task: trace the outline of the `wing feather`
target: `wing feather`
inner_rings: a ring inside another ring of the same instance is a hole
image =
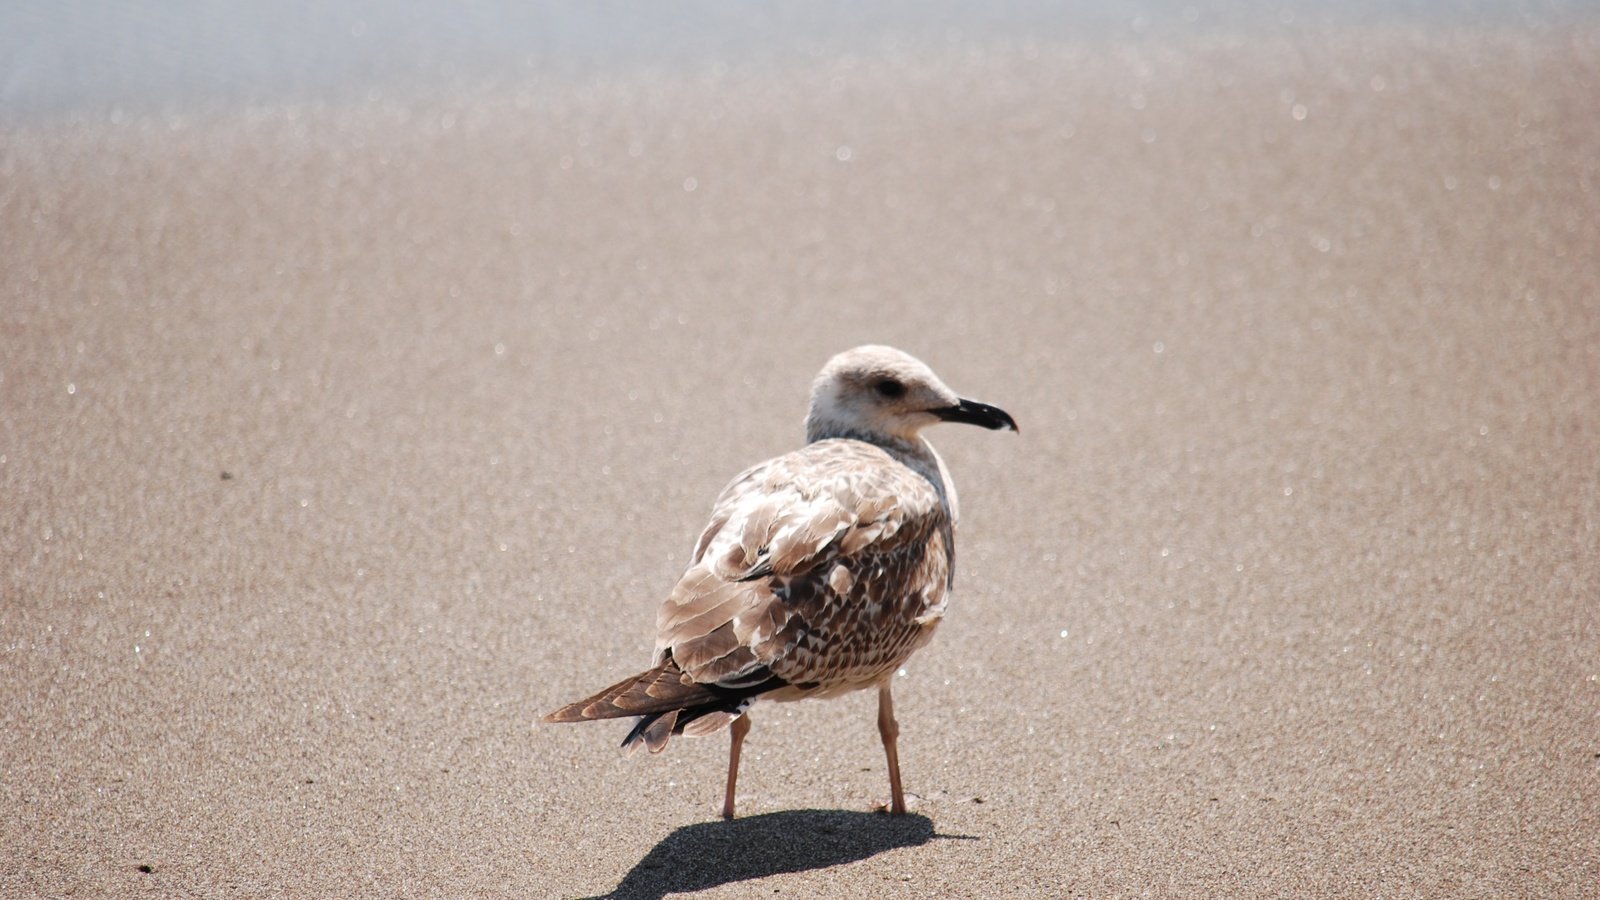
[[[687,682],[729,686],[758,673],[778,672],[791,683],[804,674],[842,629],[872,627],[855,607],[877,603],[871,592],[897,589],[890,576],[912,574],[903,567],[915,563],[919,573],[930,547],[938,551],[936,595],[900,599],[923,606],[942,601],[948,564],[943,552],[948,540],[928,541],[935,534],[945,539],[951,526],[938,492],[930,482],[876,446],[853,440],[821,441],[741,473],[720,495],[690,566],[658,611],[657,661],[674,659]],[[845,666],[873,655],[853,650],[828,664]]]

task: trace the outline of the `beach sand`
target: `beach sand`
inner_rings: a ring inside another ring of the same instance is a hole
[[[1600,896],[1600,116],[1600,25],[1375,23],[1034,40],[984,33],[771,62],[495,80],[473,88],[26,120],[0,130],[0,793],[3,896],[655,896],[704,888],[704,897]],[[655,606],[681,570],[717,490],[742,467],[797,446],[810,378],[834,351],[888,342],[926,359],[955,389],[1011,411],[1020,436],[947,426],[930,432],[962,490],[957,590],[941,633],[895,681],[910,817],[867,815],[888,790],[869,697],[755,708],[734,823],[718,822],[726,738],[676,739],[662,756],[618,752],[625,725],[543,726],[538,716],[649,663]]]

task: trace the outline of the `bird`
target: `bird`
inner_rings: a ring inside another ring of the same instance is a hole
[[[721,817],[732,820],[742,744],[751,727],[750,708],[757,701],[793,701],[877,689],[877,723],[888,767],[891,815],[907,812],[897,750],[898,732],[890,679],[914,652],[928,643],[944,616],[954,579],[954,540],[960,506],[947,466],[921,432],[937,422],[957,422],[1017,432],[1017,423],[1004,409],[956,395],[925,363],[892,346],[868,345],[841,352],[829,360],[812,383],[803,447],[748,468],[733,479],[716,500],[686,569],[658,608],[652,667],[544,716],[551,723],[637,717],[622,747],[660,753],[674,734],[706,735],[728,726],[732,738]]]

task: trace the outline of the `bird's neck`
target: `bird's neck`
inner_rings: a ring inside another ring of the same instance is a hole
[[[908,438],[869,432],[845,427],[824,427],[808,422],[807,443],[831,439],[857,440],[880,447],[891,456],[926,479],[936,490],[952,523],[958,519],[959,507],[955,487],[941,458],[932,445],[918,434]]]

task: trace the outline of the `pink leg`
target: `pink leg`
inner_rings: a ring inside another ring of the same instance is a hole
[[[725,820],[734,818],[735,800],[735,793],[742,743],[751,727],[750,717],[746,714],[738,717],[730,724],[731,742],[728,773],[722,815]]]
[[[880,687],[879,696],[878,725],[887,760],[890,782],[891,794],[890,813],[896,815],[904,814],[906,809],[898,760],[897,743],[899,728],[894,715],[890,685],[886,682]]]

